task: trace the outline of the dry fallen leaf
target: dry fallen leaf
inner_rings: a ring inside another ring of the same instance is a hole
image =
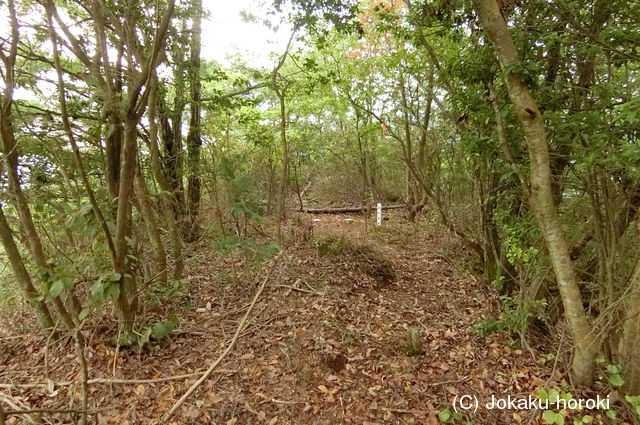
[[[140,384],[136,386],[135,390],[136,394],[141,395],[143,395],[144,394],[146,389],[144,385]]]

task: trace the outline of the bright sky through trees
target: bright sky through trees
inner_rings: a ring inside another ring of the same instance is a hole
[[[203,25],[202,53],[205,58],[214,60],[221,63],[229,63],[228,58],[238,53],[252,66],[262,66],[271,67],[273,60],[269,58],[274,53],[281,53],[285,47],[291,31],[289,24],[280,25],[276,30],[268,28],[261,22],[248,22],[242,18],[242,12],[244,11],[256,16],[261,20],[267,18],[267,7],[261,0],[236,0],[232,1],[204,0],[203,5],[209,12],[209,17]],[[280,19],[273,16],[268,17],[273,21]],[[278,26],[278,21],[273,23]]]

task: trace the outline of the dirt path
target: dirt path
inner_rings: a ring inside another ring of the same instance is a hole
[[[171,420],[176,424],[438,424],[437,413],[451,406],[455,395],[471,394],[483,399],[495,395],[527,396],[537,387],[543,385],[550,372],[525,353],[508,347],[496,336],[481,338],[470,331],[469,326],[497,313],[497,305],[488,285],[464,270],[470,259],[451,237],[427,224],[411,225],[390,220],[381,228],[366,228],[357,216],[349,223],[344,216],[320,216],[314,223],[314,239],[343,235],[355,246],[365,245],[374,249],[363,265],[361,257],[342,254],[320,257],[312,243],[301,243],[289,251],[255,310],[256,314],[232,354]],[[139,379],[146,379],[204,371],[224,348],[252,295],[261,272],[239,256],[213,259],[207,249],[190,260],[189,292],[167,302],[148,305],[147,317],[175,315],[181,318],[180,328],[174,336],[141,352],[116,353],[104,336],[106,330],[96,328],[88,352],[92,377]],[[92,385],[92,403],[102,409],[96,416],[97,424],[135,424],[160,423],[159,418],[197,377],[155,383]],[[42,340],[3,339],[1,382],[26,383],[44,375],[44,350],[36,348]],[[4,396],[19,400],[25,406],[52,405],[78,396],[75,388],[61,385],[51,397],[51,388],[3,388]],[[56,346],[47,352],[48,374],[53,383],[77,379],[72,357]],[[473,424],[536,423],[539,411],[519,415],[495,410],[468,415]],[[409,357],[403,350],[407,327],[420,328],[424,353]],[[375,260],[392,266],[395,276],[388,282],[376,275]],[[29,360],[19,355],[27,345],[32,348]],[[60,423],[69,419],[50,416],[45,423]]]

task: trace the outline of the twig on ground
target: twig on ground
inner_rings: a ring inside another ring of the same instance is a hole
[[[277,287],[288,288],[288,292],[287,290],[284,295],[288,296],[291,291],[295,291],[314,294],[315,295],[323,295],[321,292],[303,289],[304,288],[298,288],[293,286],[285,285],[272,285],[270,286]]]
[[[428,384],[428,385],[433,386],[437,386],[449,384],[453,383],[457,383],[464,382],[472,378],[469,377],[465,377],[455,380],[451,380],[433,383]]]
[[[427,416],[429,412],[415,409],[403,409],[395,408],[381,407],[380,410],[390,412],[404,414],[410,414],[418,416]]]
[[[88,421],[88,416],[87,412],[88,406],[88,368],[85,353],[85,341],[80,329],[78,327],[75,331],[74,338],[76,344],[78,360],[82,379],[81,386],[82,407],[81,412],[81,425],[87,425]]]
[[[180,380],[189,378],[202,376],[203,372],[197,372],[195,373],[162,377],[150,379],[125,379],[103,378],[96,378],[87,380],[87,384],[140,384],[157,383],[175,380]],[[43,383],[30,383],[28,384],[0,384],[0,388],[24,388],[47,387],[51,384]],[[76,384],[78,382],[72,381],[65,381],[63,382],[54,383],[54,385],[58,387]],[[220,369],[214,372],[217,373],[227,373],[232,374],[238,372],[230,369]]]
[[[243,318],[237,328],[234,336],[222,354],[214,361],[206,372],[178,399],[163,417],[161,422],[167,423],[169,418],[206,379],[212,374],[215,369],[232,350],[235,346],[256,303],[262,293],[275,269],[279,259],[284,251],[282,251],[273,259],[271,267],[264,280],[256,292],[252,301]]]
[[[72,409],[42,408],[37,409],[13,410],[7,410],[4,412],[5,416],[13,415],[34,414],[38,413],[61,414],[67,413],[70,414],[87,414],[88,411],[81,409]]]
[[[31,410],[28,408],[30,407],[25,405],[21,406],[16,403],[15,403],[9,398],[5,396],[0,396],[0,399],[13,409],[17,411],[23,410]],[[32,417],[30,413],[25,414],[28,420],[33,424],[38,424],[38,421],[37,421]],[[5,415],[6,417],[7,413],[5,410]]]

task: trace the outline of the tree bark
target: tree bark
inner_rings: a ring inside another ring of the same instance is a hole
[[[639,257],[629,283],[630,287],[630,292],[627,298],[624,302],[624,314],[622,324],[622,336],[619,342],[618,349],[619,359],[625,375],[625,389],[628,394],[635,395],[640,394],[640,259]]]
[[[500,63],[506,75],[505,79],[510,98],[515,107],[518,118],[523,128],[531,162],[530,185],[530,200],[544,237],[565,310],[566,319],[575,345],[572,368],[573,382],[582,385],[591,385],[593,377],[593,365],[598,346],[593,340],[589,322],[583,304],[582,297],[559,216],[554,202],[548,144],[544,122],[540,111],[521,75],[512,71],[512,67],[519,62],[514,42],[503,17],[495,0],[473,0],[474,6],[489,40],[495,49]]]
[[[9,225],[7,221],[1,203],[0,206],[0,237],[16,280],[20,286],[25,299],[30,306],[34,309],[39,325],[48,333],[52,332],[54,328],[54,322],[47,306],[34,286],[30,276],[27,271],[22,258],[16,245]]]
[[[163,284],[167,284],[167,257],[163,242],[161,237],[157,219],[151,202],[149,196],[142,170],[139,170],[136,176],[135,181],[138,201],[143,218],[147,228],[147,233],[152,244],[156,265],[154,273],[154,281],[159,282]]]
[[[171,186],[163,172],[158,144],[158,140],[157,97],[157,77],[154,75],[151,82],[151,90],[149,99],[150,107],[149,105],[148,115],[150,131],[150,137],[149,142],[150,146],[151,166],[152,173],[160,188],[164,193],[160,200],[163,213],[171,245],[171,249],[173,265],[173,280],[181,280],[184,267],[182,256],[182,243],[180,235],[179,226],[175,215],[177,199],[177,194],[173,191]]]
[[[40,237],[34,224],[27,198],[22,189],[18,172],[19,155],[12,122],[13,92],[15,86],[14,71],[19,37],[18,24],[14,2],[10,0],[8,3],[11,21],[11,42],[8,56],[3,53],[0,56],[4,66],[5,87],[0,106],[0,136],[7,172],[10,192],[20,219],[20,226],[26,235],[28,247],[34,262],[40,270],[43,283],[48,281],[50,273],[50,266],[47,261]],[[74,327],[74,321],[59,297],[50,297],[52,304],[65,325],[70,329]]]
[[[200,160],[202,143],[201,132],[201,63],[200,65],[202,5],[201,0],[195,0],[193,3],[194,15],[194,26],[192,31],[190,67],[190,94],[191,98],[190,107],[190,122],[187,140],[189,167],[188,192],[189,232],[190,239],[196,238],[198,225],[197,223],[201,196]]]

